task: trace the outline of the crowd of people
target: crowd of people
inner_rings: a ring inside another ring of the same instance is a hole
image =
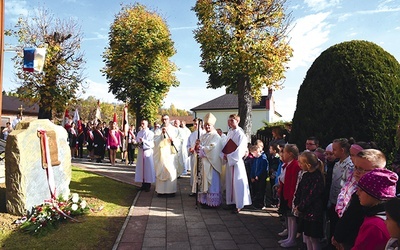
[[[90,159],[102,162],[105,152],[109,150],[110,164],[115,165],[116,151],[120,148],[123,159],[128,158],[129,164],[133,163],[135,156],[132,150],[138,148],[135,181],[141,183],[140,190],[149,191],[153,183],[158,197],[174,197],[177,190],[177,179],[183,175],[190,174],[191,194],[202,208],[207,209],[221,207],[234,213],[239,213],[245,208],[267,210],[271,207],[277,207],[284,223],[284,230],[278,234],[284,238],[278,242],[282,248],[298,247],[300,241],[303,249],[396,249],[400,235],[400,202],[396,190],[398,175],[386,168],[386,157],[372,141],[368,143],[345,138],[335,139],[324,150],[320,147],[318,139],[310,136],[305,143],[305,151],[301,152],[295,144],[289,144],[278,128],[273,130],[273,139],[266,145],[259,139],[252,146],[248,141],[244,131],[239,127],[240,117],[235,114],[230,115],[227,122],[229,129],[226,134],[215,128],[216,118],[211,112],[202,119],[195,119],[192,132],[178,120],[170,121],[168,114],[161,117],[162,125],[154,124],[150,130],[148,120],[143,120],[137,133],[132,125],[127,132],[119,130],[116,123],[110,122],[108,127],[100,123],[95,124],[89,123],[83,128],[77,130],[72,122],[68,132],[72,156],[82,157],[81,145],[86,144]],[[81,143],[79,137],[84,137]]]
[[[356,142],[353,138],[348,139],[342,138],[333,140],[324,150],[319,147],[319,141],[314,137],[309,137],[306,142],[306,150],[301,153],[295,144],[283,144],[279,146],[281,164],[278,171],[279,212],[285,220],[285,228],[279,235],[286,238],[279,241],[280,246],[285,248],[298,246],[301,240],[303,249],[397,249],[396,243],[400,235],[400,213],[399,198],[396,198],[397,191],[398,175],[386,168],[386,157],[377,147],[376,143]],[[397,209],[393,209],[394,204],[397,204]]]

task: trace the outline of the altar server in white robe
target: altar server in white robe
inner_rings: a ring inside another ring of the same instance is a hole
[[[221,184],[220,177],[222,170],[222,161],[220,154],[222,147],[221,139],[214,127],[217,118],[211,113],[207,113],[204,119],[205,134],[201,135],[200,140],[197,140],[195,150],[197,159],[195,164],[195,168],[193,174],[196,177],[198,173],[199,178],[194,178],[194,184],[192,190],[195,194],[197,187],[198,194],[197,198],[203,208],[218,207],[222,201]]]
[[[202,127],[203,125],[201,121],[201,125],[199,119],[197,118],[196,117],[193,121],[193,131],[190,135],[188,139],[186,147],[188,152],[188,157],[186,163],[187,167],[186,168],[191,172],[190,177],[190,184],[192,188],[193,186],[193,173],[194,165],[196,161],[195,146],[197,139],[200,139],[200,137],[204,132],[203,128]],[[195,196],[195,192],[191,192],[188,196]],[[199,129],[198,125],[199,126],[201,127]]]
[[[156,174],[156,191],[159,195],[157,196],[174,197],[177,190],[177,168],[179,165],[178,153],[176,149],[180,147],[180,140],[176,137],[180,134],[177,128],[170,124],[170,121],[168,115],[163,115],[162,118],[163,125],[159,134],[156,134],[154,140],[155,144],[154,151],[154,162]]]
[[[220,153],[226,163],[226,178],[225,182],[226,188],[226,204],[229,205],[236,204],[236,209],[232,212],[239,213],[244,206],[252,204],[249,188],[248,180],[244,163],[243,158],[247,151],[247,138],[243,131],[239,126],[240,117],[236,114],[229,115],[228,124],[230,129],[227,135],[225,146],[231,139],[238,147],[232,152],[228,154]]]
[[[135,182],[141,182],[142,184],[140,190],[143,190],[147,192],[150,190],[151,184],[155,182],[155,171],[153,159],[154,137],[154,133],[148,127],[148,120],[141,120],[141,130],[137,133],[136,140],[138,147],[138,153],[137,158],[135,178]]]

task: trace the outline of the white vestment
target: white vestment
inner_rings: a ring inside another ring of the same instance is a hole
[[[193,173],[194,165],[196,161],[196,158],[194,153],[190,153],[190,148],[194,148],[196,141],[199,137],[200,140],[200,138],[198,135],[199,130],[195,130],[195,131],[191,133],[187,141],[187,145],[186,145],[188,153],[188,157],[186,163],[186,169],[191,171],[190,182],[191,187],[193,184]],[[205,133],[203,130],[200,130],[200,136]]]
[[[169,138],[173,139],[173,143],[177,149],[182,145],[180,145],[181,141],[177,137],[179,133],[177,128],[169,124],[166,128],[167,134],[156,134],[154,140],[155,144],[154,151],[154,163],[156,174],[156,192],[159,194],[171,194],[176,193],[177,189],[177,166],[179,166],[178,156],[177,152],[174,147],[170,144]]]
[[[154,137],[154,133],[147,128],[139,131],[136,137],[139,143],[141,137],[143,144],[138,149],[135,178],[135,182],[146,183],[155,183],[155,171],[153,159]]]
[[[249,188],[248,180],[244,163],[243,158],[247,150],[247,139],[242,129],[240,127],[230,130],[226,138],[226,142],[232,139],[238,146],[235,151],[227,155],[226,170],[226,204],[236,204],[236,208],[241,209],[245,206],[252,204]],[[220,154],[223,156],[223,153]]]
[[[178,132],[178,135],[177,135],[175,140],[174,139],[174,144],[177,146],[178,153],[177,154],[178,161],[178,165],[176,165],[177,169],[177,175],[180,176],[184,171],[185,166],[184,168],[185,161],[187,157],[187,150],[185,146],[183,145],[186,145],[185,135],[185,131],[181,128],[177,128]],[[178,142],[180,143],[175,143],[175,141],[180,141]]]
[[[222,160],[220,157],[220,153],[222,149],[221,138],[215,130],[210,132],[202,135],[200,139],[200,148],[199,153],[196,157],[200,157],[199,161],[196,161],[194,169],[192,174],[195,176],[193,185],[192,190],[193,193],[196,192],[196,188],[198,188],[199,196],[198,198],[201,203],[206,204],[210,206],[219,206],[221,203],[220,175],[222,171]],[[196,178],[198,172],[199,174],[199,178]],[[201,164],[198,167],[197,163]],[[199,182],[197,186],[197,179]]]
[[[191,133],[190,129],[185,126],[182,129],[181,127],[182,137],[182,150],[181,148],[182,153],[181,156],[182,158],[180,163],[182,164],[183,168],[183,174],[187,174],[187,171],[191,169],[188,166],[189,152],[187,147],[186,147],[188,142],[189,136],[190,136],[192,132]]]

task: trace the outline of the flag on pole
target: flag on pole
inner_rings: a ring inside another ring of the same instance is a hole
[[[116,112],[114,112],[113,121],[113,122],[117,123],[117,116]]]
[[[74,113],[73,122],[75,123],[79,134],[82,132],[83,132],[82,125],[78,111],[78,109],[75,109]]]
[[[69,114],[68,109],[66,109],[64,115],[64,117],[62,121],[62,126],[67,129],[68,125],[69,126],[68,122],[69,124]]]
[[[95,120],[94,123],[97,124],[99,120],[100,122],[101,120],[101,113],[100,104],[100,100],[98,100],[97,105],[95,116]]]
[[[75,109],[73,118],[73,122],[77,124],[77,123],[80,119],[78,111],[78,109]]]
[[[123,131],[125,136],[129,135],[128,134],[129,127],[128,118],[128,109],[127,105],[125,105],[123,114]]]
[[[46,48],[24,48],[24,59],[23,70],[25,71],[32,72],[36,71],[37,72],[42,72],[43,70],[45,59],[46,52]]]

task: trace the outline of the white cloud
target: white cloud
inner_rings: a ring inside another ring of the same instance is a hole
[[[345,22],[348,18],[352,16],[352,13],[346,13],[339,15],[338,20],[338,22]]]
[[[116,100],[113,94],[112,93],[108,93],[108,85],[107,83],[103,83],[95,82],[91,80],[87,80],[87,85],[86,83],[87,88],[85,89],[86,93],[81,95],[82,96],[78,96],[78,98],[86,98],[90,96],[94,96],[95,98],[100,100],[101,102],[116,103],[121,103],[120,101]]]
[[[12,22],[16,22],[18,17],[22,15],[23,16],[29,15],[28,14],[28,6],[27,1],[15,0],[9,0],[5,1],[5,14],[12,17]]]
[[[170,28],[171,31],[182,30],[193,30],[199,27],[197,26],[183,26],[181,27],[176,27]]]
[[[374,14],[381,13],[394,12],[398,12],[400,11],[400,7],[394,8],[388,8],[384,7],[386,8],[380,8],[371,10],[361,11],[357,11],[356,14]]]
[[[100,40],[106,40],[108,39],[108,35],[107,34],[103,34],[98,32],[94,32],[91,34],[94,34],[94,37],[83,38],[83,41]]]
[[[312,10],[317,11],[319,11],[336,6],[340,3],[340,0],[306,0],[304,1]]]
[[[201,87],[189,86],[191,87],[185,87],[171,88],[168,94],[166,100],[165,98],[163,107],[169,108],[172,103],[175,107],[180,109],[189,110],[204,103],[216,98],[220,96],[225,94],[225,88],[213,89],[208,89]]]
[[[294,50],[293,55],[289,64],[291,70],[301,66],[307,66],[310,62],[314,61],[321,51],[321,45],[328,41],[328,36],[330,32],[330,28],[331,26],[326,20],[330,14],[330,12],[321,13],[306,16],[295,21],[295,26],[292,30],[290,34],[291,38],[290,44]]]
[[[285,88],[281,90],[277,90],[273,92],[275,102],[276,110],[276,111],[282,115],[281,119],[285,121],[289,121],[292,120],[297,103],[297,95],[292,93],[297,93],[298,91],[298,87],[285,87]]]

